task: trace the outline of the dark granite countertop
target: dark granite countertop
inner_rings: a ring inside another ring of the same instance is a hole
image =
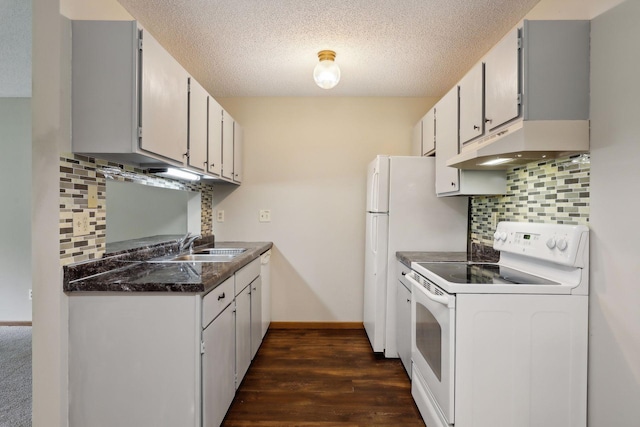
[[[137,251],[132,250],[97,260],[72,265],[64,267],[64,291],[69,293],[80,292],[175,292],[208,293],[241,268],[255,259],[272,247],[272,242],[216,242],[214,247],[240,247],[248,249],[230,262],[149,262],[155,258],[178,253],[176,242],[172,240],[163,245],[154,244],[152,248],[144,248]],[[211,246],[205,243],[199,247]]]
[[[400,251],[396,252],[396,258],[409,268],[412,262],[463,262],[467,261],[478,262],[499,262],[499,252],[489,246],[473,243],[471,253],[463,252],[431,252],[409,251]]]
[[[456,261],[466,261],[469,259],[466,252],[432,252],[400,251],[396,253],[396,258],[409,268],[412,262],[433,262]]]

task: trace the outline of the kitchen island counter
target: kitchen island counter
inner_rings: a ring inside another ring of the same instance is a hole
[[[157,262],[155,258],[178,253],[176,241],[168,241],[165,246],[155,246],[152,251],[148,248],[117,254],[100,259],[71,265],[64,267],[64,291],[68,293],[85,292],[180,292],[205,294],[214,289],[237,271],[271,248],[272,242],[215,242],[215,248],[247,248],[244,252],[228,262]]]

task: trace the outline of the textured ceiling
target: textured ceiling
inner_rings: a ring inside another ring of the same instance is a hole
[[[266,96],[441,96],[461,78],[465,72],[540,0],[225,0],[118,0],[214,97]],[[331,90],[319,89],[313,81],[312,72],[317,61],[317,52],[324,49],[335,50],[342,75],[339,85]]]

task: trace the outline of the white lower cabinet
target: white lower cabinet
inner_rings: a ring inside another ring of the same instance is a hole
[[[260,271],[260,257],[253,261],[242,268],[235,273],[235,290],[236,295],[235,299],[236,305],[235,333],[236,341],[235,345],[236,351],[236,363],[235,367],[236,377],[236,389],[239,387],[251,363],[252,357],[252,288],[255,283],[259,281]]]
[[[402,363],[410,378],[411,378],[411,288],[403,284],[404,276],[411,270],[399,261],[397,262],[396,301],[396,326],[397,330],[396,337],[398,353]]]
[[[233,400],[235,393],[235,360],[234,307],[232,302],[219,315],[212,323],[203,330],[202,340],[204,344],[202,359],[202,403],[203,427],[216,427],[220,425]]]
[[[251,284],[251,327],[251,359],[253,360],[262,342],[262,283],[260,275]]]
[[[69,294],[69,427],[109,426],[130,427],[148,426],[167,427],[218,427],[222,422],[262,340],[260,257],[243,267],[204,297],[191,293],[103,293],[99,295]]]
[[[251,363],[251,302],[250,287],[246,286],[236,297],[235,340],[235,377],[235,387],[238,388],[244,377]]]

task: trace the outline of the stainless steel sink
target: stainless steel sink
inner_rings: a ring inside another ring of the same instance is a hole
[[[206,249],[201,249],[192,254],[183,254],[171,257],[164,257],[153,259],[146,262],[154,263],[190,262],[229,262],[246,251],[246,248],[204,248]]]
[[[201,249],[195,252],[196,255],[203,254],[211,255],[230,256],[236,256],[246,251],[246,248],[204,248],[206,249]]]
[[[197,253],[192,254],[186,254],[175,257],[165,261],[166,262],[228,262],[233,260],[233,259],[240,254],[222,255],[215,254]]]

